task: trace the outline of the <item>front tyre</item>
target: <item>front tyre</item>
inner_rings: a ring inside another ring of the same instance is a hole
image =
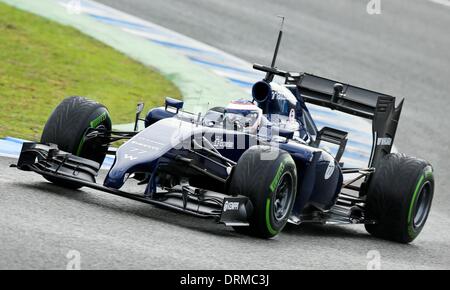
[[[297,188],[297,173],[295,163],[290,154],[284,151],[266,146],[255,146],[250,148],[242,155],[234,169],[229,190],[230,195],[240,195],[247,196],[253,204],[253,210],[249,219],[250,227],[235,227],[235,231],[264,238],[270,238],[276,236],[285,226],[291,213],[295,200]]]
[[[376,224],[367,224],[366,229],[371,235],[381,238],[404,243],[410,243],[419,235],[425,224],[430,211],[434,192],[434,180],[432,167],[429,163],[423,160],[396,153],[385,156],[373,176],[369,184],[366,203],[367,211],[366,215],[368,219],[376,221]]]
[[[111,131],[112,123],[108,111],[105,106],[96,102],[82,97],[75,96],[69,97],[62,101],[54,110],[48,120],[44,128],[41,139],[41,143],[58,145],[59,149],[96,162],[102,164],[108,151],[108,145],[102,144],[94,139],[85,141],[84,137],[86,132],[90,127],[94,129],[101,128]],[[48,180],[58,185],[73,189],[82,187],[75,183],[58,178],[49,176],[43,176]]]

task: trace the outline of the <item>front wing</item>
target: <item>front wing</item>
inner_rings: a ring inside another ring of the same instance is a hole
[[[47,178],[56,178],[64,181],[68,183],[91,188],[104,192],[178,212],[201,218],[212,219],[227,226],[249,226],[248,218],[251,214],[252,209],[252,205],[249,199],[244,196],[231,196],[220,193],[214,192],[192,187],[187,185],[169,189],[159,188],[155,194],[149,195],[140,195],[106,187],[96,182],[96,178],[100,169],[100,164],[84,158],[76,156],[58,149],[56,145],[51,144],[29,143],[24,143],[21,152],[17,165],[18,169],[26,171],[33,171]]]

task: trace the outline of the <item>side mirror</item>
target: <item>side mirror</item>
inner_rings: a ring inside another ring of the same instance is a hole
[[[138,128],[138,123],[140,115],[142,112],[144,108],[144,104],[145,103],[141,102],[137,104],[136,113],[134,129],[135,133],[136,132]]]
[[[178,113],[179,110],[183,108],[184,102],[180,100],[175,99],[168,97],[166,97],[165,102],[165,109],[167,112],[168,108],[171,108],[176,109],[176,113]]]
[[[144,104],[145,103],[141,102],[137,104],[136,113],[138,115],[140,115],[142,112],[144,108]]]

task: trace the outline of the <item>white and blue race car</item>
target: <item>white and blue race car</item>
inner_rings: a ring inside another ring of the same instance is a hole
[[[184,112],[182,101],[167,98],[165,106],[150,110],[145,119],[145,129],[141,131],[119,132],[113,130],[108,110],[102,104],[79,97],[68,97],[55,109],[46,124],[40,143],[24,143],[17,165],[19,169],[37,172],[50,181],[67,188],[91,187],[98,190],[202,218],[210,218],[231,227],[242,233],[267,238],[277,236],[287,223],[364,224],[369,233],[377,237],[407,243],[415,239],[425,225],[432,203],[434,188],[433,169],[427,161],[391,152],[402,108],[403,100],[397,106],[395,97],[375,92],[305,73],[291,73],[274,68],[276,53],[271,66],[254,65],[255,69],[266,72],[266,78],[253,86],[252,99],[234,101],[227,106],[210,109],[203,115]],[[341,158],[346,150],[348,132],[329,127],[318,129],[308,109],[308,103],[372,120],[373,145],[367,168],[348,168]],[[100,166],[108,153],[116,155],[114,163],[101,184],[96,181]],[[137,179],[142,189],[140,194],[126,192],[120,189],[130,179]],[[110,146],[114,141],[127,140],[117,151],[110,152]],[[138,105],[136,124],[143,109],[143,105]],[[274,82],[274,76],[284,78],[284,84]]]

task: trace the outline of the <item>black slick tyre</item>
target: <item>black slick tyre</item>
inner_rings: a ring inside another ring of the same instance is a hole
[[[295,163],[290,154],[282,150],[265,146],[253,146],[242,155],[234,169],[231,182],[229,189],[229,194],[247,196],[250,200],[253,206],[253,210],[249,220],[250,227],[234,227],[237,232],[265,238],[270,238],[276,236],[285,226],[291,213],[295,200],[297,188],[297,173]]]
[[[101,144],[95,140],[90,140],[86,141],[84,138],[86,131],[90,128],[103,128],[111,131],[112,124],[109,113],[105,106],[94,101],[82,97],[74,96],[65,99],[56,107],[50,116],[44,128],[41,139],[41,143],[52,144],[57,144],[59,149],[96,162],[101,164],[104,160],[108,149],[107,145]],[[81,188],[79,184],[74,183],[61,179],[49,176],[43,176],[48,180],[58,185],[72,189]]]

